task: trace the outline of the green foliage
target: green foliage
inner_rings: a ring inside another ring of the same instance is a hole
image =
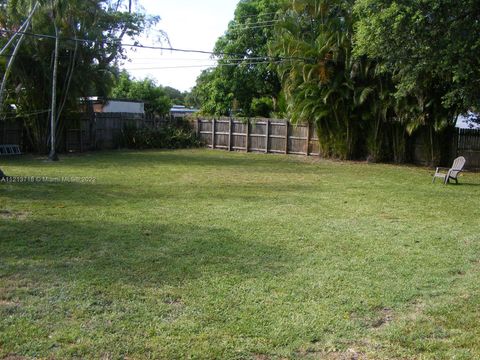
[[[400,2],[394,2],[387,0],[358,0],[355,4],[355,12],[358,18],[356,25],[356,44],[355,53],[360,56],[368,56],[378,62],[383,72],[393,74],[396,88],[393,92],[397,101],[396,112],[410,133],[423,126],[431,127],[432,131],[441,132],[454,124],[457,114],[479,106],[480,100],[478,85],[480,78],[480,3],[475,0],[449,0],[441,1],[431,0]],[[432,146],[431,153],[432,162],[436,161],[435,151]]]
[[[274,65],[268,61],[268,42],[272,40],[275,13],[280,9],[283,1],[273,0],[245,0],[239,2],[235,11],[234,19],[230,22],[226,33],[217,40],[214,51],[218,60],[218,66],[213,70],[206,71],[197,81],[197,85],[193,92],[199,94],[203,112],[212,115],[228,115],[235,107],[240,115],[249,116],[257,115],[252,108],[252,102],[254,98],[271,97],[275,108],[281,86]]]
[[[123,38],[128,37],[134,40],[144,31],[155,26],[160,18],[130,11],[128,1],[98,0],[100,1],[65,1],[43,2],[33,18],[31,26],[26,32],[51,35],[55,34],[55,24],[59,32],[60,42],[57,88],[57,113],[73,111],[78,111],[78,98],[90,96],[106,96],[113,83],[116,72],[116,62],[124,56],[125,50],[121,44]],[[55,43],[54,39],[26,36],[16,60],[8,86],[8,102],[16,105],[18,110],[17,114],[24,117],[29,141],[38,152],[46,152],[49,128],[48,121],[51,97],[52,75],[52,57]],[[0,0],[0,6],[7,11],[0,12],[0,27],[8,31],[15,31],[26,17],[33,1],[14,1]],[[58,119],[57,134],[61,133],[68,118],[68,114]],[[10,36],[0,37],[0,46],[4,45]],[[74,42],[73,38],[85,39],[87,42]],[[0,62],[3,71],[4,62]]]
[[[407,159],[409,137],[426,126],[436,139],[428,143],[431,163],[436,163],[445,155],[439,145],[444,132],[453,125],[457,114],[480,108],[478,86],[480,79],[480,3],[475,0],[416,1],[398,2],[387,0],[301,0],[276,2],[252,0],[240,2],[225,35],[218,39],[216,47],[220,66],[202,73],[191,96],[207,114],[228,115],[232,113],[245,116],[273,114],[282,116],[286,115],[294,122],[308,122],[317,125],[322,155],[343,158],[367,158],[373,161],[393,160],[397,162]],[[269,53],[269,64],[247,65],[247,57],[254,56],[262,57]],[[224,52],[243,55],[236,60]],[[271,70],[277,70],[278,78],[268,76]],[[273,112],[264,100],[272,98]],[[235,61],[237,66],[228,66]]]
[[[149,115],[157,115],[162,116],[168,114],[171,108],[172,102],[163,87],[157,85],[155,81],[149,78],[146,78],[142,80],[135,80],[131,78],[127,72],[123,71],[120,75],[115,85],[111,91],[111,95],[113,98],[122,99],[140,100],[145,102],[145,112]]]
[[[219,116],[224,115],[230,115],[233,107],[234,99],[234,95],[229,90],[229,85],[228,80],[221,75],[221,68],[216,68],[203,71],[197,80],[196,86],[192,89],[191,98],[197,105],[201,105],[201,113],[209,115],[215,115]]]
[[[178,126],[171,123],[167,124],[155,129],[145,128],[138,128],[134,125],[130,126],[125,126],[116,141],[119,148],[140,149],[175,149],[196,147],[200,145],[198,140],[192,130],[189,126]]]
[[[264,97],[260,98],[256,98],[252,99],[251,107],[251,111],[253,115],[253,116],[260,117],[269,117],[273,111],[274,109],[274,103],[272,99],[268,97]]]
[[[291,8],[284,14],[276,28],[276,41],[272,43],[271,50],[274,54],[294,59],[278,66],[288,107],[288,114],[293,122],[307,122],[316,124],[323,155],[350,159],[355,153],[357,136],[360,125],[360,119],[355,119],[357,107],[367,98],[368,94],[362,87],[355,88],[356,69],[366,65],[360,60],[352,59],[352,45],[353,23],[351,11],[352,1],[310,1],[305,0],[294,2]],[[360,89],[361,96],[356,95]]]
[[[173,88],[169,86],[165,86],[164,88],[163,86],[163,90],[170,100],[173,105],[180,105],[187,106],[186,101],[186,99],[189,93],[187,92],[182,92],[177,89]]]

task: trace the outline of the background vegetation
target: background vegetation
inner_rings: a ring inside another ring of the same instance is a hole
[[[124,127],[115,142],[116,147],[120,148],[139,149],[176,149],[196,147],[200,145],[200,141],[198,140],[194,131],[189,123],[184,121],[167,121],[157,128],[150,128],[146,127],[138,128],[133,125]]]
[[[8,83],[8,94],[2,114],[12,113],[11,103],[16,105],[15,114],[24,116],[30,140],[39,151],[45,151],[49,141],[48,116],[56,117],[57,133],[63,129],[62,111],[77,107],[81,96],[108,95],[145,100],[149,114],[164,115],[171,103],[201,107],[202,113],[216,116],[223,115],[287,117],[294,122],[308,122],[316,125],[323,156],[339,158],[403,162],[408,160],[408,143],[412,135],[425,137],[431,163],[438,163],[450,151],[442,145],[447,143],[458,114],[478,110],[480,102],[478,87],[480,80],[480,10],[478,0],[418,0],[398,3],[387,0],[243,0],[239,2],[232,21],[215,45],[214,54],[219,66],[203,71],[190,94],[157,84],[151,79],[131,79],[127,73],[118,73],[118,63],[124,55],[121,39],[129,38],[135,41],[142,32],[155,30],[159,18],[132,11],[132,0],[87,1],[39,1],[40,6],[28,26],[28,33],[48,35],[46,37],[26,36]],[[35,1],[2,0],[0,4],[1,46],[22,25]],[[51,108],[50,89],[57,73],[58,102]],[[0,68],[6,68],[9,60],[7,56],[0,58]],[[71,41],[78,37],[86,41]]]
[[[264,0],[245,0],[239,2],[234,18],[225,34],[216,44],[220,66],[202,73],[194,90],[202,100],[202,110],[206,113],[220,115],[235,113],[251,116],[270,114],[287,117],[295,122],[307,122],[315,124],[318,130],[323,155],[346,159],[365,158],[376,161],[385,160],[404,162],[407,158],[408,139],[413,134],[424,136],[428,147],[430,162],[436,163],[449,151],[441,145],[446,143],[458,114],[477,109],[480,103],[478,88],[480,77],[480,66],[478,54],[480,34],[479,3],[473,0],[449,1],[420,0],[400,3],[388,1],[352,0],[303,0],[272,2]],[[223,52],[233,54],[227,57]]]
[[[123,40],[128,38],[134,40],[147,29],[153,31],[160,18],[132,11],[132,1],[109,0],[101,1],[41,1],[26,32],[31,35],[25,36],[12,67],[11,75],[8,79],[7,96],[1,116],[11,113],[11,103],[15,106],[15,115],[23,118],[30,143],[39,152],[45,152],[50,141],[50,116],[53,108],[55,112],[56,134],[62,133],[65,119],[62,115],[63,111],[78,111],[80,98],[91,96],[106,96],[109,92],[118,71],[116,66],[124,55]],[[26,1],[2,0],[0,4],[0,45],[4,45],[13,36],[37,1]],[[52,85],[55,77],[57,100],[52,108]],[[9,56],[0,57],[0,69],[5,69]],[[46,36],[34,36],[30,34],[38,34]],[[79,38],[83,41],[72,41]],[[58,69],[54,70],[55,64]]]

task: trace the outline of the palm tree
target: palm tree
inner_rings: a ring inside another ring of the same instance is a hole
[[[308,122],[315,123],[320,141],[320,147],[324,155],[345,158],[350,158],[354,152],[356,125],[352,120],[354,93],[354,84],[351,75],[355,60],[352,56],[352,39],[353,25],[351,11],[351,1],[319,0],[312,1],[299,0],[293,2],[292,7],[278,24],[276,30],[278,40],[272,46],[273,53],[287,57],[298,59],[291,63],[287,62],[279,66],[279,71],[287,101],[289,113],[293,122]]]
[[[98,0],[92,1],[70,0],[38,0],[40,5],[30,24],[29,32],[49,35],[54,39],[26,36],[22,48],[13,64],[9,84],[15,91],[10,92],[20,114],[29,114],[23,117],[28,138],[36,150],[40,152],[49,151],[51,160],[56,158],[57,139],[65,123],[61,115],[65,108],[78,111],[78,98],[93,95],[106,96],[113,82],[115,73],[115,62],[119,60],[123,50],[121,40],[124,35],[134,38],[158,22],[158,17],[133,12],[132,5],[134,0]],[[8,9],[8,14],[0,13],[0,24],[8,29],[18,29],[35,0],[0,0],[1,9]],[[72,41],[72,39],[86,39],[86,41]],[[45,114],[48,108],[48,119]]]
[[[18,53],[25,37],[25,32],[30,25],[31,20],[37,9],[39,5],[38,1],[35,1],[32,9],[31,9],[27,18],[22,24],[18,30],[14,32],[9,40],[0,51],[1,56],[13,43],[18,36],[19,39],[9,60],[1,83],[0,88],[0,110],[3,106],[4,95],[8,78],[11,72],[12,66],[16,59]]]

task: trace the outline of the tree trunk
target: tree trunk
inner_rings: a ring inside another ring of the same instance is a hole
[[[54,62],[52,78],[52,90],[51,105],[50,130],[51,134],[50,139],[50,152],[48,158],[52,161],[58,161],[58,157],[56,151],[56,122],[57,118],[56,113],[56,102],[57,74],[58,70],[59,50],[59,30],[57,24],[55,23],[55,19],[53,19],[55,31],[55,39]]]
[[[16,45],[6,68],[0,88],[0,113],[3,108],[4,93],[5,91],[6,85],[11,69],[19,50],[22,43],[24,39],[24,34],[22,34],[17,44]]]
[[[24,39],[25,35],[24,33],[27,29],[34,14],[38,6],[38,2],[36,2],[28,17],[25,21],[21,26],[17,33],[15,33],[12,37],[7,43],[0,51],[0,56],[7,49],[19,33],[21,32],[20,39],[15,47],[7,66],[4,75],[0,88],[0,113],[3,107],[4,93],[9,74],[10,74],[11,68],[14,62],[21,45]]]

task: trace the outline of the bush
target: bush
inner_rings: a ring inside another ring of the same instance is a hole
[[[192,129],[185,126],[177,126],[168,122],[167,124],[155,129],[145,128],[137,128],[132,125],[128,125],[123,128],[117,142],[117,146],[121,148],[140,149],[162,148],[169,149],[174,149],[195,147],[200,145],[200,143]]]
[[[253,115],[256,116],[265,117],[269,117],[271,112],[274,110],[273,100],[271,98],[265,97],[261,97],[263,98],[254,98],[252,101],[251,107]]]

